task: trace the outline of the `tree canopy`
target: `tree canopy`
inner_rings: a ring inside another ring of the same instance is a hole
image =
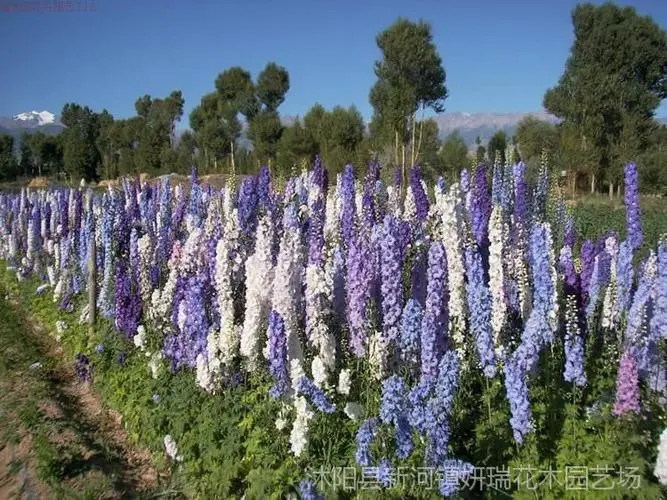
[[[588,3],[579,5],[571,12],[575,38],[565,65],[565,70],[556,86],[545,92],[544,107],[562,120],[561,127],[567,131],[568,146],[578,148],[582,169],[591,176],[591,189],[595,189],[595,177],[601,173],[611,183],[619,179],[623,158],[634,157],[647,145],[648,131],[652,128],[653,114],[660,102],[667,94],[667,34],[649,17],[641,16],[631,7],[620,7],[609,2],[599,6]]]

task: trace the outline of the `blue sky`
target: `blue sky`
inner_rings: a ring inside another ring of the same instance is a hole
[[[269,60],[287,67],[292,85],[280,112],[287,115],[302,115],[317,101],[327,107],[355,104],[366,118],[372,115],[367,94],[374,81],[373,62],[380,57],[374,36],[400,16],[429,21],[447,73],[447,111],[488,112],[523,112],[540,110],[544,91],[559,79],[573,39],[570,14],[577,1],[485,0],[241,0],[203,1],[171,0],[86,0],[81,4],[95,10],[83,12],[4,12],[2,7],[22,0],[0,0],[1,72],[0,117],[25,111],[46,109],[58,114],[64,103],[72,101],[91,106],[95,111],[105,108],[120,118],[134,115],[134,101],[143,94],[162,97],[179,88],[185,97],[185,112],[180,128],[187,127],[187,115],[204,94],[213,90],[216,75],[229,66],[242,65],[255,76]],[[640,13],[651,15],[662,26],[667,26],[667,3],[663,0],[639,0],[623,4],[635,6]],[[667,115],[667,106],[663,105],[658,114]]]

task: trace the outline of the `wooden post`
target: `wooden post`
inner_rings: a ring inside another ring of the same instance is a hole
[[[91,233],[90,248],[88,266],[88,295],[89,317],[89,335],[91,338],[94,333],[96,316],[96,256],[95,230],[94,225],[91,229]]]

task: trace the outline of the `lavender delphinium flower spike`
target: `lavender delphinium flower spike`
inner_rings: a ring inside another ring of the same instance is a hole
[[[439,364],[434,389],[434,394],[428,402],[425,413],[425,421],[428,443],[425,453],[425,462],[429,467],[442,463],[447,458],[450,433],[450,423],[454,398],[458,388],[460,365],[458,357],[455,351],[449,350],[443,356]]]
[[[341,189],[341,194],[343,206],[341,217],[341,234],[344,244],[349,248],[355,236],[356,216],[355,182],[353,169],[352,165],[347,165],[344,170],[342,178]]]
[[[484,282],[483,271],[481,257],[477,251],[469,248],[466,252],[466,271],[468,278],[468,282],[466,286],[470,315],[471,329],[475,337],[479,356],[485,376],[490,379],[496,375],[496,364],[491,325],[491,298],[488,288]]]
[[[407,397],[408,393],[407,388],[403,379],[395,374],[383,381],[382,392],[382,403],[380,413],[380,418],[384,423],[393,424],[396,430],[397,452],[398,457],[403,459],[408,457],[412,450],[413,446],[410,429],[408,421],[408,401]]]
[[[639,391],[638,368],[633,347],[628,347],[622,354],[618,370],[616,400],[613,409],[613,414],[617,416],[622,416],[631,413],[639,413],[640,409],[639,396]]]
[[[653,315],[650,324],[650,334],[653,339],[667,339],[667,238],[662,238],[658,245],[657,254],[657,269],[655,299],[653,309]]]
[[[511,415],[510,422],[513,432],[514,439],[518,444],[522,443],[526,435],[534,430],[534,426],[532,420],[532,414],[530,404],[528,397],[528,393],[526,372],[522,360],[517,357],[516,353],[504,360],[505,386],[508,400],[510,404]]]
[[[402,273],[402,262],[398,239],[397,223],[393,215],[387,215],[385,218],[380,248],[381,264],[381,282],[383,325],[384,334],[389,343],[394,341],[398,338],[400,318],[403,304]]]
[[[413,370],[418,365],[420,354],[420,338],[422,327],[422,308],[417,300],[410,298],[403,309],[402,315],[400,345],[400,360]]]
[[[521,225],[524,221],[528,210],[528,190],[525,178],[525,163],[520,162],[513,167],[514,183],[514,222]]]

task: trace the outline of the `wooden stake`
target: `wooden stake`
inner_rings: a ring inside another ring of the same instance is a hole
[[[88,288],[89,324],[89,337],[92,338],[95,329],[96,315],[96,255],[95,232],[94,226],[91,231],[91,238],[89,243],[90,247],[88,266]]]

